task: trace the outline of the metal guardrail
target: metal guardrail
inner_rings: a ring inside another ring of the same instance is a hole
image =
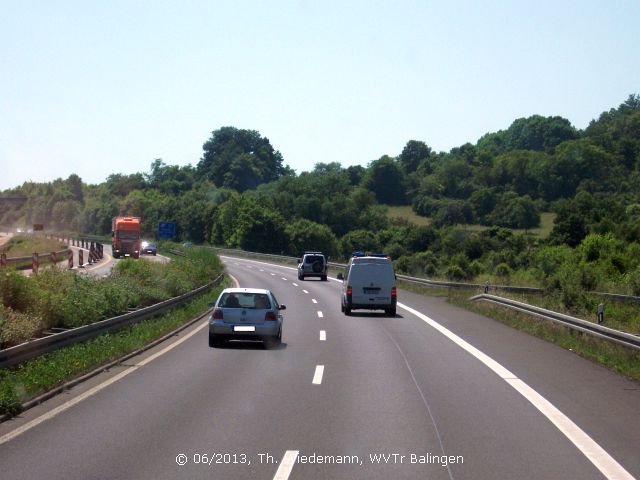
[[[221,281],[222,273],[211,282],[187,293],[153,305],[125,314],[54,334],[41,338],[29,341],[16,346],[0,350],[0,368],[11,366],[29,359],[71,344],[87,340],[106,332],[128,325],[134,324],[151,317],[163,313],[209,289]]]
[[[7,257],[6,261],[8,265],[12,265],[24,263],[32,261],[32,257],[30,254],[29,256],[19,257]],[[62,259],[66,259],[66,255],[68,254],[69,248],[61,250],[55,252],[56,256]],[[39,261],[45,261],[50,260],[51,253],[44,253],[38,255]]]
[[[397,275],[397,279],[409,282],[432,286],[438,286],[451,288],[483,289],[489,285],[469,283],[442,281],[404,275]],[[254,252],[249,252],[242,250],[213,247],[217,250],[243,255],[252,255],[260,257],[271,258],[290,261],[296,261],[298,257],[283,256],[285,255],[266,254]],[[491,290],[499,290],[524,293],[541,293],[545,291],[541,288],[503,285],[490,285]],[[338,268],[344,268],[348,265],[329,261],[327,265]]]
[[[469,300],[475,301],[480,300],[488,301],[509,308],[542,318],[550,320],[568,327],[572,329],[586,333],[632,348],[636,350],[640,350],[640,336],[602,326],[588,321],[517,301],[489,294],[481,294],[473,297]]]
[[[439,286],[449,288],[485,289],[488,288],[494,291],[499,290],[511,292],[543,294],[545,292],[544,288],[504,285],[500,285],[442,281],[438,280],[432,280],[420,277],[413,277],[405,275],[397,275],[398,279],[409,282],[432,286]],[[229,252],[232,254],[245,255],[251,255],[260,257],[271,258],[295,262],[298,258],[288,256],[272,254],[266,254],[255,252],[248,252],[243,250],[215,247],[211,247],[217,250]],[[622,294],[602,292],[586,292],[592,294],[619,301],[628,301],[640,303],[640,296],[635,296]],[[332,262],[328,262],[329,265],[337,268],[345,268],[346,264]]]

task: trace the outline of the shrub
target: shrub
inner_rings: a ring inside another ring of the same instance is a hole
[[[511,276],[513,272],[509,265],[503,262],[503,263],[498,264],[495,269],[495,275],[500,278],[503,279],[507,280]]]
[[[9,307],[5,307],[0,303],[0,348],[7,348],[24,342],[34,337],[40,331],[44,328],[42,318],[37,316],[17,312]]]

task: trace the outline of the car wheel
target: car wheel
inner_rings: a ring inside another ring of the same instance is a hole
[[[396,315],[396,307],[390,307],[392,308],[385,309],[387,315],[391,317],[395,317]]]
[[[341,302],[341,312],[343,312],[344,314],[345,310],[344,303],[343,305]]]
[[[209,347],[212,348],[217,348],[221,346],[223,342],[217,335],[209,333]]]
[[[344,308],[344,312],[347,316],[351,315],[351,308],[347,307]]]
[[[269,337],[265,340],[265,344],[266,348],[271,349],[273,349],[278,348],[281,344],[281,333],[277,336]]]
[[[325,275],[324,274],[321,278],[322,281],[327,281],[327,276]]]

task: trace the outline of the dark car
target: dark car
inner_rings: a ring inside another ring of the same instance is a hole
[[[156,255],[157,253],[157,248],[155,244],[152,244],[145,241],[146,242],[142,242],[141,249],[141,253],[144,254]]]

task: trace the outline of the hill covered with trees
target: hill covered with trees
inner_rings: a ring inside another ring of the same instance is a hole
[[[484,135],[474,144],[468,143],[444,152],[435,152],[425,141],[409,140],[397,156],[384,155],[365,166],[345,166],[332,162],[317,164],[312,171],[297,174],[285,164],[282,156],[260,132],[227,127],[214,130],[203,146],[203,154],[196,166],[171,166],[158,159],[152,162],[149,172],[126,175],[114,173],[99,185],[87,185],[76,175],[46,183],[26,183],[3,194],[19,194],[28,197],[23,207],[0,205],[0,226],[45,223],[49,228],[99,234],[108,233],[112,216],[121,214],[142,216],[144,230],[151,236],[160,221],[177,221],[179,239],[274,253],[297,255],[304,249],[320,249],[340,258],[355,250],[385,251],[392,254],[400,271],[459,279],[498,278],[556,288],[609,288],[640,293],[640,95],[631,95],[625,102],[594,119],[585,130],[577,130],[566,118],[534,116],[517,119],[506,129]],[[402,220],[389,220],[385,205],[409,205],[418,214],[430,218],[429,225],[418,226]],[[556,212],[555,224],[548,239],[525,233],[539,224],[541,212]],[[482,232],[463,229],[460,224],[484,224]]]

